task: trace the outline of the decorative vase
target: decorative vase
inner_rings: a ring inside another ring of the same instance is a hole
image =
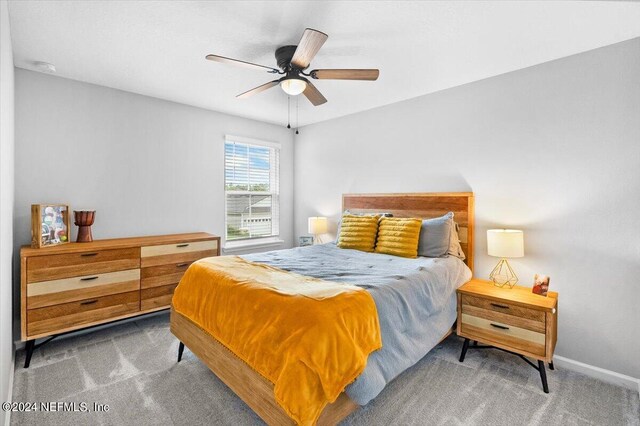
[[[95,219],[95,211],[74,211],[74,224],[79,227],[76,242],[80,243],[83,242],[89,242],[93,241],[91,229]]]

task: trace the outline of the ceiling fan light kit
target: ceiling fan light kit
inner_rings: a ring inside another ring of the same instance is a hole
[[[280,79],[269,82],[250,90],[237,95],[238,99],[243,99],[279,85],[288,96],[296,96],[302,94],[315,106],[324,104],[328,101],[313,84],[306,78],[332,80],[352,80],[375,81],[379,75],[379,69],[325,69],[313,70],[308,73],[304,72],[329,36],[317,30],[306,28],[300,41],[297,46],[291,45],[279,47],[275,53],[276,60],[280,70],[271,67],[211,54],[206,56],[206,59],[217,62],[231,64],[261,70],[273,74],[284,75]]]
[[[298,76],[293,76],[282,79],[281,78],[280,85],[283,91],[289,95],[294,96],[299,95],[304,92],[307,86],[308,80],[302,77]]]

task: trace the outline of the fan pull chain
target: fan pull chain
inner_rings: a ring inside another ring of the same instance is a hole
[[[288,104],[288,120],[287,129],[289,129],[291,128],[290,123],[291,108],[290,107],[290,96],[287,96]]]
[[[299,97],[297,97],[296,100],[296,131],[295,133],[296,135],[299,134],[298,128],[299,110]]]

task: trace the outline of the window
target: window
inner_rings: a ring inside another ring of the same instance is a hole
[[[279,156],[280,146],[276,144],[232,136],[226,136],[225,143],[225,171],[226,241],[247,240],[279,236]]]

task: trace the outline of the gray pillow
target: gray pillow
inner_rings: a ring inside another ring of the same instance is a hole
[[[423,220],[419,238],[418,255],[428,257],[440,257],[448,255],[452,255],[463,259],[465,257],[460,245],[453,212],[449,212],[443,216],[438,218]]]

